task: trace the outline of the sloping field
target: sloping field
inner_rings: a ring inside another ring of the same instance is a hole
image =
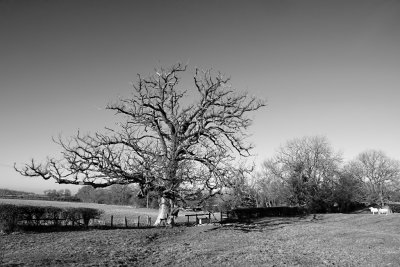
[[[377,266],[400,266],[400,214],[383,215],[361,214],[327,214],[297,218],[262,218],[250,225],[236,224],[165,228],[97,230],[47,233],[20,233],[0,236],[0,265],[9,266],[27,265],[32,266]]]

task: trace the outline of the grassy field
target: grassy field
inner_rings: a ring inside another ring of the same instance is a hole
[[[17,233],[0,236],[0,266],[7,266],[207,266],[400,266],[400,214],[374,215],[366,212],[355,214],[320,214],[303,217],[279,218],[265,218],[259,219],[250,224],[236,224],[165,228],[96,230],[41,233]]]

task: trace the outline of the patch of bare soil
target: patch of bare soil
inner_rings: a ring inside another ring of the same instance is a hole
[[[5,266],[191,266],[335,266],[367,266],[400,265],[400,215],[394,214],[389,216],[364,214],[333,214],[311,216],[300,218],[266,218],[258,220],[251,224],[236,224],[165,228],[97,230],[44,233],[19,233],[0,236],[0,265]]]

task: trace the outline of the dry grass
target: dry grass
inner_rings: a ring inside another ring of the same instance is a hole
[[[251,224],[236,224],[165,228],[96,230],[46,233],[19,233],[1,236],[0,241],[0,249],[3,253],[2,265],[7,266],[27,265],[32,266],[198,266],[368,266],[400,266],[400,214],[376,215],[366,214],[328,214],[298,218],[262,218]]]

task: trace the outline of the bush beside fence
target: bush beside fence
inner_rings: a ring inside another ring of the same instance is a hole
[[[39,228],[43,226],[57,226],[88,227],[90,220],[98,219],[104,211],[90,208],[63,208],[48,206],[20,206],[9,204],[0,204],[0,231],[6,232],[10,232],[14,231],[18,228]]]

